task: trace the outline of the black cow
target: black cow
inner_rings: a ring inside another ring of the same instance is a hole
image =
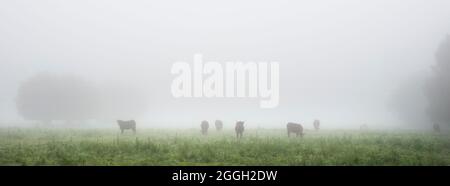
[[[223,122],[220,120],[216,120],[215,122],[215,126],[217,131],[221,131],[223,128]]]
[[[124,130],[129,129],[131,129],[135,134],[136,132],[136,122],[133,120],[126,121],[118,120],[117,121],[117,122],[120,128],[121,132],[122,135],[124,131]]]
[[[295,123],[289,122],[286,127],[287,127],[287,131],[288,137],[290,137],[290,133],[295,133],[297,137],[299,137],[297,136],[303,137],[304,133],[303,132],[303,128],[301,124],[297,124]]]
[[[236,137],[238,138],[242,138],[242,137],[244,130],[244,121],[237,121],[235,127]]]
[[[203,135],[207,135],[207,130],[208,132],[209,125],[208,121],[202,121],[201,124],[201,132]]]

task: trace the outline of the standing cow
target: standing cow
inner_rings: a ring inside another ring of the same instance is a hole
[[[316,120],[318,119],[314,120],[313,124],[316,131],[319,131],[320,127],[320,120]]]
[[[215,122],[215,126],[217,131],[221,131],[223,128],[223,122],[220,120],[216,120]]]
[[[244,121],[237,121],[235,127],[236,137],[238,138],[242,138],[242,137],[244,130]]]
[[[297,136],[303,137],[304,133],[303,132],[303,128],[301,124],[298,124],[290,122],[287,125],[287,131],[288,137],[290,137],[290,133],[295,133],[297,137],[299,137]]]
[[[440,130],[440,125],[436,123],[434,123],[433,126],[434,131],[438,133],[442,130]]]
[[[124,130],[129,129],[131,129],[135,134],[136,132],[136,122],[133,120],[126,121],[118,120],[117,121],[117,122],[120,128],[121,132],[122,135],[124,131]]]
[[[203,135],[207,135],[207,132],[209,127],[209,123],[206,121],[202,121],[201,124],[201,132]]]

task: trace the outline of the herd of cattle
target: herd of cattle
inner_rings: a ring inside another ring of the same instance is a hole
[[[287,130],[287,134],[289,138],[291,133],[294,133],[298,138],[298,136],[303,137],[304,133],[303,131],[303,127],[301,124],[289,122],[286,126]],[[245,121],[237,121],[235,125],[235,129],[236,137],[238,138],[242,138],[245,127],[244,126]],[[201,122],[201,133],[206,136],[209,128],[209,124],[208,121],[205,120]],[[217,131],[221,131],[223,127],[223,123],[220,119],[215,121],[215,126]],[[320,121],[316,119],[313,123],[314,128],[317,132],[320,128]]]
[[[303,127],[301,124],[289,122],[286,126],[287,130],[287,134],[289,138],[292,132],[293,133],[298,137],[303,137],[304,133]],[[117,120],[117,122],[123,135],[124,130],[130,129],[131,130],[135,133],[136,133],[136,121],[132,120],[127,121]],[[242,138],[244,131],[244,121],[237,121],[235,125],[235,129],[236,137],[238,138]],[[201,132],[203,135],[207,135],[209,127],[209,122],[205,120],[203,121],[202,121],[200,126],[201,128]],[[223,122],[220,120],[216,120],[215,123],[214,122],[217,131],[221,131],[223,128]],[[316,132],[320,129],[320,121],[316,119],[313,123],[313,126]],[[440,132],[440,127],[436,122],[433,126],[434,131],[436,132]],[[367,131],[369,127],[365,124],[364,124],[360,126],[360,130],[363,131]]]
[[[286,127],[287,127],[287,133],[290,138],[290,133],[294,133],[297,136],[303,137],[304,133],[303,132],[303,127],[301,124],[293,123],[289,122]],[[135,134],[136,132],[136,122],[133,120],[124,121],[122,120],[117,120],[121,133],[123,134],[124,130],[132,130]],[[235,125],[235,129],[236,137],[238,138],[242,138],[244,131],[245,127],[244,126],[245,121],[237,121]],[[203,121],[202,121],[200,126],[201,128],[201,132],[203,135],[207,135],[209,127],[209,122],[205,120]],[[223,122],[220,120],[216,120],[215,123],[214,122],[217,131],[221,131],[223,128]],[[320,127],[320,121],[316,119],[313,123],[313,125],[315,130],[318,131]]]
[[[244,121],[237,121],[235,126],[235,130],[237,138],[241,138],[243,134],[244,130]],[[204,120],[203,122],[202,120],[200,127],[201,125],[201,132],[203,135],[207,135],[208,129],[209,129],[209,125],[208,121]],[[223,122],[220,120],[216,120],[215,122],[215,126],[217,131],[221,131],[223,128]]]

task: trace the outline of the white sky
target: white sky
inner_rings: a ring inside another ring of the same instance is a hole
[[[16,111],[14,99],[20,82],[42,71],[76,74],[96,82],[109,81],[119,81],[134,84],[152,91],[152,106],[141,120],[185,122],[219,118],[227,121],[242,120],[261,122],[273,125],[289,121],[310,122],[316,117],[336,127],[364,122],[389,125],[398,121],[386,105],[396,87],[404,81],[417,76],[426,76],[434,60],[434,53],[439,44],[450,31],[450,0],[351,0],[269,1],[257,0],[239,1],[235,0],[223,1],[200,0],[184,1],[159,1],[77,0],[67,1],[49,0],[45,1],[15,0],[13,1],[0,1],[0,121],[21,120]],[[281,71],[280,106],[275,109],[261,110],[258,106],[259,100],[215,99],[175,100],[170,93],[170,86],[174,76],[170,74],[171,64],[181,60],[191,62],[194,53],[202,53],[206,61],[279,61]]]

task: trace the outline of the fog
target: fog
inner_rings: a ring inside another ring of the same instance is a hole
[[[252,0],[248,1],[213,1],[207,0],[179,1],[124,1],[110,0],[46,1],[16,0],[0,2],[0,124],[10,126],[27,120],[18,113],[16,100],[21,84],[36,75],[44,73],[76,76],[101,87],[113,84],[121,85],[125,91],[137,91],[148,95],[141,101],[148,104],[144,111],[134,115],[108,115],[107,119],[134,119],[147,127],[198,127],[201,120],[223,119],[228,128],[237,120],[245,120],[250,127],[284,127],[285,123],[292,121],[302,123],[311,127],[313,119],[321,119],[323,128],[353,128],[365,123],[374,128],[406,128],[410,126],[399,118],[389,104],[397,89],[407,82],[429,76],[438,46],[450,31],[450,0],[391,0],[363,1],[359,0],[273,1]],[[175,76],[171,72],[172,65],[178,61],[193,62],[193,56],[198,53],[202,54],[205,61],[214,61],[222,63],[229,61],[277,61],[280,66],[280,100],[277,108],[261,109],[257,98],[174,98],[169,90]],[[123,96],[115,97],[124,103],[137,98]],[[107,95],[115,89],[109,89],[102,94]]]

